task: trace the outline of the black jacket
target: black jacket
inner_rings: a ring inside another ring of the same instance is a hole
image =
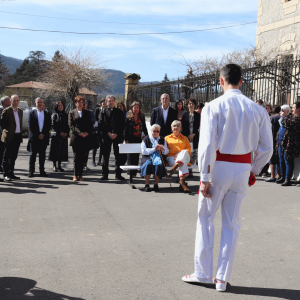
[[[125,141],[127,141],[130,143],[135,143],[138,138],[134,136],[134,127],[135,123],[134,120],[128,119],[127,117],[125,124]],[[144,115],[141,119],[142,127],[142,131],[146,137],[148,134],[148,132],[145,121],[145,119]],[[141,136],[139,136],[140,140],[140,142],[142,141]]]
[[[89,150],[91,146],[91,142],[93,131],[93,125],[91,119],[91,115],[89,111],[87,110],[82,110],[82,117],[79,116],[77,109],[73,110],[69,112],[68,120],[68,124],[70,128],[71,132],[70,142],[70,146],[77,147],[81,147],[85,148]],[[90,135],[84,138],[78,135],[81,133],[83,133],[86,132]]]
[[[42,131],[40,131],[38,121],[38,116],[37,109],[34,110],[33,110],[29,113],[28,122],[28,129],[30,130],[28,139],[30,143],[35,142],[40,140],[38,138],[40,134],[44,134],[44,138],[43,140],[48,146],[49,142],[49,134],[51,127],[51,116],[49,112],[45,110],[44,111],[44,123]]]
[[[123,137],[125,128],[125,124],[124,115],[122,111],[116,108],[111,109],[107,108],[106,109],[101,111],[100,115],[99,124],[99,131],[101,131],[103,139],[104,138],[109,138],[107,133],[113,133],[117,134],[118,140],[123,140]],[[113,127],[114,124],[114,129]]]
[[[200,114],[194,111],[193,133],[195,135],[193,139],[193,149],[198,149],[199,137],[200,120],[201,118]],[[189,122],[189,112],[185,112],[182,117],[182,134],[187,137],[190,135]]]
[[[172,133],[171,126],[171,125],[173,121],[178,119],[177,112],[176,110],[170,107],[169,108],[167,119],[165,124],[164,122],[163,111],[162,106],[160,106],[155,108],[154,107],[153,111],[151,115],[151,119],[150,123],[151,125],[156,124],[160,125],[161,129],[160,132],[160,136],[164,137]]]
[[[53,113],[52,118],[52,130],[56,132],[56,136],[59,136],[61,132],[62,133],[67,133],[68,136],[70,130],[68,124],[68,117],[67,113],[63,112],[60,113]]]

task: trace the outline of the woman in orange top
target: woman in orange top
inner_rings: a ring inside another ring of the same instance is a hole
[[[190,161],[191,150],[191,146],[189,141],[187,137],[183,136],[180,132],[182,128],[181,122],[177,120],[172,122],[171,126],[172,130],[172,134],[165,137],[169,151],[167,159],[167,164],[173,168],[169,171],[170,176],[174,174],[177,168],[179,169],[180,185],[179,190],[184,192],[191,193],[187,186],[185,182],[185,178],[189,175],[188,164]]]

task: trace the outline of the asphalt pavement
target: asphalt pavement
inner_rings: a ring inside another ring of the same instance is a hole
[[[242,224],[232,277],[225,293],[218,293],[212,285],[193,285],[182,282],[181,277],[193,272],[193,259],[197,212],[199,173],[187,181],[193,194],[179,193],[176,177],[172,178],[172,191],[167,180],[163,179],[160,185],[161,193],[143,192],[144,180],[138,177],[135,181],[137,189],[133,190],[126,183],[114,179],[113,158],[111,161],[109,181],[100,184],[101,167],[91,167],[91,158],[87,164],[92,170],[84,173],[84,182],[72,183],[72,155],[70,147],[69,162],[62,165],[67,171],[63,173],[53,173],[51,162],[46,161],[46,171],[49,175],[48,179],[36,176],[27,179],[29,156],[24,139],[16,165],[16,175],[21,176],[21,180],[0,184],[0,222],[1,226],[0,251],[1,256],[0,273],[0,299],[95,300],[99,299],[110,300],[128,299],[133,300],[161,299],[165,300],[236,299],[284,299],[295,300],[300,299],[299,255],[300,241],[300,186],[282,187],[259,178],[255,186],[250,189],[244,201],[242,213]],[[219,249],[221,215],[218,213],[215,222],[215,267]]]

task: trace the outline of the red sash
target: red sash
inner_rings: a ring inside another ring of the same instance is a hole
[[[221,161],[237,163],[246,163],[251,164],[251,153],[243,154],[244,155],[239,155],[223,154],[219,152],[219,150],[215,153],[217,154],[216,159],[216,161]]]

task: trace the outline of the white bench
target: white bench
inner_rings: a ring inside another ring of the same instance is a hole
[[[122,154],[134,154],[141,153],[141,144],[139,143],[131,143],[127,144],[119,144],[119,153]],[[123,165],[125,166],[120,166],[121,169],[125,171],[135,170],[140,171],[140,168],[142,168],[138,165]],[[133,189],[137,189],[136,188],[133,184],[133,178],[131,174],[130,173],[130,178],[128,183]],[[198,169],[198,166],[196,165],[192,165],[187,167],[190,169],[194,169],[194,168]],[[172,167],[166,166],[166,170],[170,170],[171,168]]]

